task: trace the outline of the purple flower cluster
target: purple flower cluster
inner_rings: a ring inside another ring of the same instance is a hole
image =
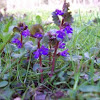
[[[12,43],[18,44],[17,45],[17,47],[20,48],[22,47],[22,45],[21,41],[16,38],[15,37],[12,41]]]
[[[20,30],[22,36],[23,35],[25,37],[30,36],[30,32],[27,25],[24,24],[26,23],[19,23],[17,28]]]
[[[64,27],[64,31],[68,34],[73,33],[73,29],[72,29],[71,25],[67,24],[65,28]]]
[[[66,55],[69,55],[68,50],[67,48],[66,50],[66,46],[65,42],[71,38],[73,31],[72,27],[71,26],[72,21],[65,20],[67,19],[67,18],[71,20],[72,20],[72,17],[70,12],[68,12],[69,10],[69,6],[65,1],[64,3],[63,10],[60,10],[56,9],[52,14],[53,20],[56,25],[58,25],[59,29],[60,30],[53,29],[55,30],[51,30],[45,34],[44,35],[43,31],[44,33],[43,28],[40,24],[33,25],[31,29],[33,30],[32,31],[33,34],[29,33],[31,32],[31,30],[29,32],[28,26],[23,23],[19,23],[17,29],[18,27],[19,33],[20,31],[20,36],[18,37],[14,37],[11,42],[16,44],[18,48],[25,47],[25,48],[28,52],[28,53],[27,57],[26,55],[24,56],[28,58],[27,59],[27,61],[29,57],[31,52],[33,52],[33,55],[36,60],[38,59],[40,61],[38,62],[41,68],[40,70],[41,76],[40,74],[41,78],[41,81],[42,83],[44,78],[43,73],[44,75],[42,67],[43,65],[42,61],[42,57],[47,57],[48,62],[48,66],[49,65],[51,69],[51,73],[48,75],[53,76],[56,65],[56,61],[59,56],[62,57],[60,56],[65,57],[69,57]],[[25,38],[28,36],[33,37],[37,40],[37,42],[36,46],[33,46],[33,42],[31,41],[25,42],[28,40],[26,38],[23,42],[24,36]],[[46,46],[42,45],[45,44]],[[34,31],[36,32],[34,33],[33,31]],[[32,51],[35,50],[34,52]],[[36,29],[34,30],[32,29]],[[46,47],[47,46],[49,47]]]
[[[56,9],[55,11],[56,15],[63,15],[64,13],[60,10]]]
[[[48,55],[49,49],[48,51],[48,47],[47,49],[43,44],[41,47],[41,48],[36,50],[33,54],[34,54],[34,58],[37,59],[38,59],[40,55]]]
[[[65,47],[65,43],[63,41],[66,35],[68,35],[68,38],[70,34],[73,33],[73,30],[70,24],[66,23],[65,23],[63,28],[57,31],[56,30],[57,38],[59,38],[60,39],[59,46],[60,49],[64,49]],[[65,50],[61,52],[60,53],[61,56],[66,57],[69,53],[68,54],[68,49]]]
[[[59,30],[55,33],[57,33],[57,38],[64,39],[64,38],[66,35],[64,31],[63,30]]]
[[[21,34],[21,36],[28,37],[26,36],[30,36],[30,32],[28,28],[29,27],[25,25],[25,26],[22,24],[19,25],[19,26]],[[14,38],[12,41],[12,43],[18,44],[17,45],[17,47],[20,48],[22,47],[22,40],[21,42],[18,38]]]
[[[29,29],[27,29],[23,31],[22,32],[21,34],[25,37],[30,36],[30,32]]]
[[[56,31],[57,35],[57,38],[59,38],[63,40],[66,35],[73,33],[73,29],[72,29],[71,25],[68,24],[65,26],[66,27],[60,30]]]
[[[40,49],[40,53],[43,55],[48,55],[48,48],[46,48],[43,44]]]

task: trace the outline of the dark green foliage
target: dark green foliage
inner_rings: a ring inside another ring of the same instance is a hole
[[[73,24],[73,17],[72,17],[70,9],[69,10],[70,4],[65,2],[63,6],[63,10],[64,14],[63,16],[64,22],[67,22],[71,24],[72,22]]]
[[[55,12],[53,12],[52,15],[53,20],[56,25],[59,26],[60,26],[60,20],[58,16],[57,16]]]

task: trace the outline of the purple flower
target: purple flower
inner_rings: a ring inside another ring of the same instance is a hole
[[[66,35],[64,31],[60,30],[55,33],[57,33],[57,37],[61,39],[65,39],[64,38]]]
[[[65,47],[65,43],[61,42],[59,42],[59,47],[60,49],[64,49]]]
[[[65,30],[67,34],[72,33],[73,33],[73,29],[72,29],[71,25],[67,24],[64,30],[64,32]]]
[[[33,53],[34,54],[34,58],[37,59],[38,59],[40,55],[40,51],[41,50],[37,49],[38,50]]]
[[[68,50],[68,49],[61,52],[60,53],[61,56],[66,57],[69,53],[68,54]]]
[[[26,30],[24,30],[21,34],[25,37],[30,36],[30,32],[27,28]]]
[[[56,15],[63,15],[64,13],[60,10],[56,9],[55,11]]]
[[[48,55],[48,48],[44,47],[46,46],[41,46],[41,48],[40,49],[36,49],[38,50],[33,53],[34,54],[34,58],[37,59],[38,59],[40,55]]]
[[[13,43],[17,44],[17,47],[20,48],[22,47],[22,45],[21,41],[16,38],[14,38],[12,42]]]
[[[17,47],[20,48],[22,47],[22,43],[21,42],[17,44]]]
[[[43,36],[43,35],[39,33],[35,33],[34,37],[37,38],[42,38]]]
[[[48,48],[46,48],[46,47],[42,45],[40,49],[40,53],[43,55],[48,55]]]

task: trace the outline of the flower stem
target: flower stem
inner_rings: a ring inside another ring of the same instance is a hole
[[[42,59],[40,54],[39,58],[39,62],[41,69],[40,68],[41,76],[41,82],[43,82],[43,76],[42,63]],[[38,49],[40,49],[40,39],[38,39]]]
[[[52,66],[51,70],[51,74],[55,73],[54,72],[55,64],[56,57],[56,53],[59,45],[59,43],[58,41],[55,47],[55,50],[53,56]]]
[[[21,33],[21,39],[22,46],[23,48],[23,44],[22,42],[23,38]]]
[[[49,68],[51,65],[51,55],[52,57],[51,50],[51,41],[49,44],[50,51],[49,52]]]

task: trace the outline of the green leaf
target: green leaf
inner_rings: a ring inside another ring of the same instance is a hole
[[[3,37],[3,34],[0,33],[0,39],[4,38]]]
[[[24,46],[26,50],[27,50],[31,52],[35,51],[37,48],[37,46],[33,46],[33,42],[31,41],[27,41],[29,42],[26,42]]]
[[[15,58],[20,58],[26,53],[24,52],[20,52],[22,53],[17,54],[19,53],[12,53],[11,56]]]
[[[90,48],[90,54],[93,55],[97,55],[99,53],[100,49],[97,47],[94,47]]]
[[[99,58],[95,61],[94,61],[99,67],[100,65],[100,58]]]
[[[6,24],[5,23],[5,27],[3,31],[6,32],[10,31],[9,30],[10,25],[12,24],[11,21],[7,21],[9,22]]]
[[[54,85],[66,84],[67,84],[66,81],[61,81],[63,82],[55,82]]]
[[[69,12],[69,7],[70,7],[69,3],[67,3],[65,2],[63,6],[64,15],[62,15],[64,19],[64,22],[67,22],[71,24],[72,22],[73,24],[73,18],[70,11]]]
[[[100,18],[98,17],[97,17],[92,21],[95,23],[100,23]]]
[[[83,92],[100,92],[100,87],[99,86],[88,85],[80,87],[80,89],[79,90]]]
[[[4,33],[3,32],[2,38],[3,42],[6,42],[10,36],[10,34]]]
[[[33,35],[38,32],[40,32],[41,34],[41,31],[43,35],[44,34],[44,30],[42,25],[40,24],[35,24],[31,26],[30,31],[31,35]]]
[[[36,23],[41,24],[42,24],[42,21],[41,16],[38,15],[34,18],[36,19]]]
[[[58,75],[58,76],[62,82],[63,81],[65,80],[64,74],[64,71],[61,71]]]
[[[40,65],[38,64],[34,64],[33,67],[33,71],[38,71],[36,70],[40,69]]]
[[[47,35],[43,37],[41,43],[42,41],[42,43],[47,45],[49,40],[49,35],[48,37]]]
[[[4,42],[3,41],[0,37],[0,43]]]
[[[2,52],[2,51],[6,45],[8,43],[9,43],[14,35],[13,33],[11,34],[7,34],[3,35],[3,39],[2,37],[3,42],[0,46],[0,52]]]
[[[77,62],[77,61],[82,59],[82,56],[76,55],[71,56],[66,57],[66,59],[64,60],[69,61],[73,61]]]
[[[5,54],[6,53],[10,53],[14,51],[18,51],[18,47],[16,45],[12,44],[7,44],[5,48],[4,49]]]
[[[6,74],[5,73],[3,79],[6,80],[12,75],[9,75],[9,73]]]
[[[53,12],[52,15],[53,20],[56,25],[59,26],[60,26],[60,20],[58,16],[57,16],[55,12]]]
[[[7,86],[8,82],[9,81],[1,81],[0,84],[0,88],[3,87]]]
[[[13,90],[8,87],[7,87],[3,89],[0,89],[0,100],[11,100],[11,97],[14,92]]]
[[[57,75],[53,75],[50,80],[50,82],[53,82],[55,80],[56,76]]]
[[[48,33],[45,33],[45,34],[41,41],[42,43],[43,44],[48,45],[49,39]],[[57,30],[58,29],[51,29],[49,32],[49,34],[54,35],[55,35],[55,34]],[[51,45],[55,45],[55,44],[57,41],[55,38],[51,40]]]
[[[13,32],[20,32],[20,29],[18,27],[14,27],[13,30]]]
[[[73,23],[73,16],[72,18],[71,12],[68,12],[62,16],[64,16],[64,22],[67,22],[71,24]]]

